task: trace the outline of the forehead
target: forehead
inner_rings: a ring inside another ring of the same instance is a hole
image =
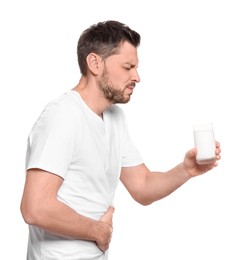
[[[130,63],[135,65],[138,64],[138,57],[137,48],[133,46],[133,45],[128,42],[124,41],[126,42],[121,43],[118,49],[118,52],[115,54],[108,57],[107,60],[112,61],[118,61],[122,63]]]

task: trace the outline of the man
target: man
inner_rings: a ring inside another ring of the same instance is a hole
[[[129,137],[123,112],[115,103],[128,103],[136,85],[140,80],[137,70],[138,64],[137,48],[140,43],[140,35],[122,23],[115,21],[105,21],[92,26],[83,32],[79,40],[77,50],[81,77],[77,86],[60,97],[48,104],[34,125],[29,135],[26,163],[26,180],[21,205],[21,211],[24,219],[29,226],[28,260],[49,260],[57,259],[72,260],[77,259],[106,260],[112,233],[112,219],[114,210],[112,202],[119,178],[133,198],[144,206],[163,198],[171,193],[191,178],[204,173],[217,166],[217,162],[220,158],[220,145],[216,141],[216,160],[208,164],[198,165],[196,161],[196,148],[192,149],[186,153],[183,162],[165,173],[151,172],[144,163],[140,155]]]

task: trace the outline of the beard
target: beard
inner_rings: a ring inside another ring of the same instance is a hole
[[[125,88],[121,90],[117,89],[114,88],[112,83],[110,82],[107,69],[105,65],[102,75],[98,83],[99,88],[102,92],[105,98],[113,104],[120,103],[127,103],[130,99],[130,95],[125,97],[124,92],[126,88],[125,86]]]

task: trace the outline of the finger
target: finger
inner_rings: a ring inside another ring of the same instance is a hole
[[[110,206],[108,210],[108,212],[110,212],[113,216],[113,214],[115,210],[116,209],[112,206]]]
[[[195,148],[191,148],[193,149],[189,150],[188,154],[189,158],[194,158],[195,157],[197,153],[197,149]]]
[[[113,208],[115,207],[110,206],[109,208],[104,214],[101,218],[100,220],[106,222],[108,222],[112,220],[112,217],[115,209]]]

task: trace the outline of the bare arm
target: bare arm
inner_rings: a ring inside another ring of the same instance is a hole
[[[26,223],[37,226],[58,235],[78,239],[95,241],[102,251],[106,251],[110,242],[112,230],[112,220],[113,208],[110,208],[102,217],[99,222],[79,214],[68,206],[57,199],[57,192],[63,181],[61,177],[39,169],[32,169],[27,172],[26,180],[21,205],[21,212]]]
[[[122,168],[120,179],[131,195],[136,201],[144,205],[148,205],[169,195],[178,188],[191,178],[202,174],[208,171],[217,166],[217,162],[220,158],[220,144],[216,141],[216,162],[204,165],[198,165],[196,161],[196,150],[195,148],[188,151],[184,157],[184,161],[172,169],[166,172],[152,172],[143,164],[137,166],[131,167],[126,167]]]

